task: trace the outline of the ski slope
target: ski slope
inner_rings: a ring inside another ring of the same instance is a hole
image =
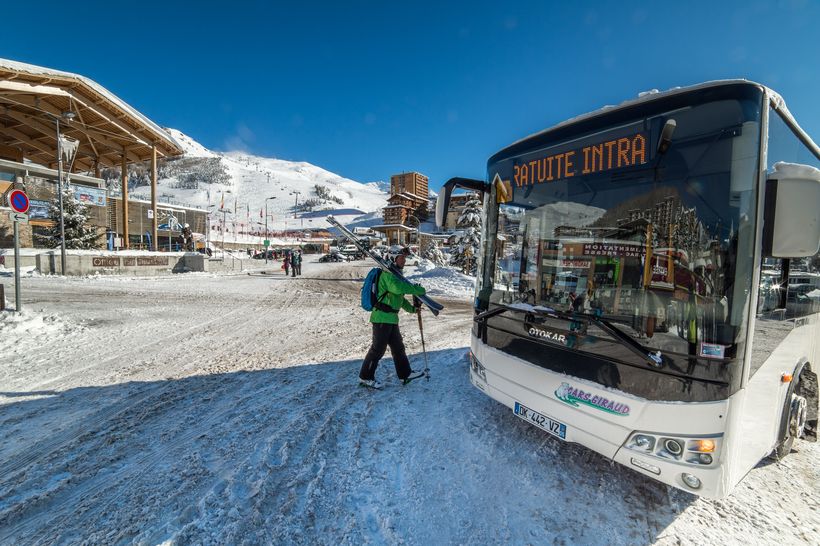
[[[576,445],[563,443],[526,423],[469,385],[465,360],[472,314],[467,293],[449,301],[438,319],[425,314],[425,336],[432,378],[400,386],[389,358],[383,361],[376,376],[387,384],[382,392],[355,387],[358,370],[371,338],[367,315],[358,308],[358,286],[372,263],[317,264],[309,256],[301,278],[285,278],[275,263],[268,272],[236,275],[189,274],[156,279],[30,277],[23,281],[26,314],[0,314],[0,544],[449,544],[816,544],[820,528],[820,448],[806,443],[781,463],[759,465],[727,500],[709,501],[663,486]],[[424,366],[415,316],[402,314],[402,328],[412,365]],[[423,282],[426,271],[407,271]]]
[[[213,211],[223,208],[227,213],[225,217],[229,232],[233,234],[233,224],[237,223],[237,231],[252,227],[263,227],[266,203],[269,216],[268,227],[272,231],[301,228],[327,228],[324,217],[336,210],[346,210],[347,214],[334,213],[346,222],[367,213],[379,212],[386,204],[387,195],[376,181],[365,184],[348,179],[309,163],[262,157],[242,152],[216,152],[209,150],[189,136],[175,129],[167,130],[180,143],[188,158],[219,158],[230,178],[227,183],[199,184],[199,189],[184,189],[176,187],[177,179],[165,178],[158,180],[158,193],[180,204]],[[315,188],[317,184],[325,187],[331,196],[338,199],[342,203],[327,203],[328,211],[318,215],[293,211],[293,206],[315,196]],[[150,198],[149,188],[139,188],[131,193],[134,198]],[[212,225],[222,220],[222,214],[213,212]]]

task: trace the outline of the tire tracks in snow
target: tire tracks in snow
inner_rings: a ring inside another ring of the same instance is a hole
[[[78,511],[85,513],[83,524],[93,528],[90,511],[104,518],[107,511],[132,489],[140,490],[139,481],[148,473],[168,459],[174,452],[190,448],[192,441],[218,425],[244,419],[245,411],[253,411],[254,401],[268,398],[274,388],[281,399],[278,403],[295,404],[305,395],[298,382],[285,389],[278,389],[279,385],[265,384],[252,389],[247,388],[251,378],[240,380],[234,380],[229,387],[224,387],[217,394],[209,391],[210,383],[203,383],[198,389],[175,393],[172,384],[154,392],[154,401],[147,400],[143,407],[130,406],[124,410],[132,415],[119,414],[108,429],[92,432],[82,451],[74,452],[70,459],[55,462],[50,466],[70,466],[76,461],[91,457],[100,458],[100,452],[105,451],[108,432],[126,433],[126,440],[119,442],[127,444],[127,434],[156,422],[161,425],[169,418],[165,415],[168,409],[176,408],[180,402],[203,395],[208,395],[231,400],[221,408],[196,421],[197,425],[173,435],[173,445],[158,445],[118,464],[114,472],[107,466],[100,472],[74,486],[64,498],[56,499],[61,491],[51,491],[43,502],[26,503],[17,506],[16,515],[23,516],[26,512],[35,514],[32,518],[20,520],[17,525],[5,527],[6,523],[15,513],[0,515],[0,542],[21,537],[36,537],[36,529],[46,532],[50,528],[69,529]],[[142,424],[152,414],[153,418],[148,425]],[[129,450],[130,446],[121,444],[118,449]],[[110,457],[116,461],[118,452],[114,451]],[[280,430],[286,430],[291,421]],[[54,518],[54,512],[63,516]],[[121,427],[116,420],[124,422]],[[106,497],[105,492],[114,492]]]
[[[327,390],[325,385],[313,383],[295,401],[297,407],[319,408],[323,413],[319,426],[303,411],[298,411],[243,460],[234,465],[230,473],[211,487],[198,506],[198,512],[174,537],[184,544],[188,541],[198,543],[200,534],[219,529],[219,534],[213,539],[224,544],[255,538],[261,541],[289,542],[286,532],[291,526],[279,523],[290,513],[302,513],[294,504],[324,470],[324,455],[328,446],[334,444],[336,437],[333,432],[337,422],[356,394],[341,386]],[[284,532],[271,536],[259,535],[259,529],[271,525],[272,519],[278,523],[273,527]],[[336,377],[335,385],[346,372],[340,371],[331,375]],[[220,509],[224,506],[232,506],[236,509],[227,514]],[[287,407],[280,401],[276,401],[279,407]]]

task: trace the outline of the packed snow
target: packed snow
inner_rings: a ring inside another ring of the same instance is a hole
[[[407,276],[408,280],[421,284],[425,287],[429,295],[436,296],[460,297],[470,300],[475,291],[475,278],[459,272],[450,267],[444,266],[437,266],[428,260],[420,259],[417,266],[408,268]]]
[[[577,445],[564,443],[526,423],[470,385],[466,355],[473,315],[466,280],[422,262],[407,275],[432,289],[441,278],[444,310],[438,317],[423,313],[424,338],[432,377],[402,386],[388,357],[376,372],[386,389],[376,392],[356,386],[357,373],[372,337],[367,314],[359,308],[359,287],[372,261],[320,264],[309,255],[301,277],[286,278],[276,263],[244,275],[189,274],[156,278],[94,277],[35,277],[23,279],[24,314],[0,313],[0,544],[354,544],[371,543],[438,544],[816,544],[820,531],[820,447],[800,442],[782,463],[761,462],[726,500],[710,501],[664,486]],[[413,368],[425,366],[416,317],[402,313],[402,331]],[[4,276],[7,294],[14,292]]]

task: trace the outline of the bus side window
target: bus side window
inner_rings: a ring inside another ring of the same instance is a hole
[[[754,374],[791,331],[805,322],[805,317],[820,313],[820,252],[813,257],[792,259],[783,259],[763,257],[761,262],[755,325],[750,374]],[[769,122],[767,164],[767,172],[772,172],[776,163],[781,161],[791,163],[809,165],[820,169],[820,161],[791,130],[776,111],[769,107]]]

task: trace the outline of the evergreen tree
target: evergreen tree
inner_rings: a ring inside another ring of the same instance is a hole
[[[98,241],[102,234],[98,232],[96,227],[90,224],[88,207],[76,199],[70,188],[66,186],[63,190],[63,202],[65,241],[66,248],[73,249],[92,249],[99,248]],[[54,224],[48,231],[46,235],[37,235],[38,240],[48,246],[54,248],[59,247],[61,242],[59,201],[56,197],[50,202],[49,217]]]
[[[432,262],[438,266],[445,265],[446,261],[445,256],[441,249],[436,241],[432,240],[426,243],[424,250],[422,254],[422,257]]]
[[[477,197],[473,197],[467,201],[464,209],[457,220],[456,225],[457,229],[462,230],[463,234],[459,240],[451,260],[451,264],[457,266],[466,274],[475,275],[477,268],[477,258],[480,251],[481,240],[482,208],[481,202]]]

